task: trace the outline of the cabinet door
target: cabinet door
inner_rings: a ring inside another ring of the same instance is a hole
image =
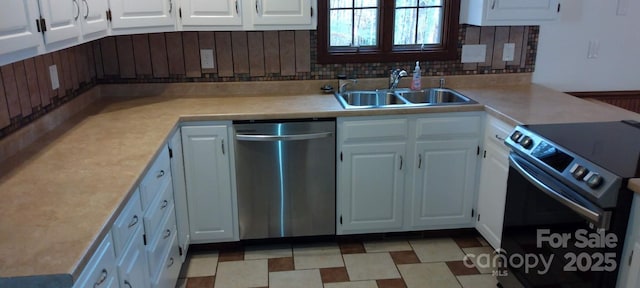
[[[222,0],[214,1],[192,0],[184,0],[181,2],[182,14],[182,26],[240,26],[242,25],[241,8],[240,0]]]
[[[401,230],[403,225],[403,199],[405,159],[404,159],[406,143],[378,143],[346,145],[342,147],[337,172],[338,194],[337,198],[339,202],[338,214],[338,234],[397,231]]]
[[[45,43],[48,44],[70,39],[79,38],[80,34],[80,25],[81,9],[79,0],[66,0],[62,1],[56,0],[40,0],[40,11],[42,16],[45,20],[47,30],[44,34]]]
[[[6,59],[5,55],[27,49],[31,50],[28,56],[37,55],[37,47],[41,44],[42,36],[37,30],[36,20],[39,16],[38,4],[36,0],[6,0],[2,2],[3,7],[0,11],[0,56],[0,66],[11,62],[11,59]]]
[[[473,221],[472,214],[474,195],[474,188],[478,143],[477,139],[462,139],[460,140],[432,141],[422,141],[416,142],[417,164],[414,176],[414,189],[412,199],[412,229],[419,229],[433,228],[446,225],[447,228],[458,228],[472,226]]]
[[[111,234],[108,233],[95,252],[74,284],[73,288],[82,288],[86,287],[103,288],[114,288],[119,287],[119,282],[115,256]]]
[[[504,213],[504,208],[506,196],[507,180],[509,166],[508,161],[508,150],[504,147],[499,147],[494,143],[485,140],[485,151],[483,155],[480,180],[479,181],[478,202],[477,206],[478,210],[476,228],[495,250],[500,248],[502,230]]]
[[[244,2],[253,2],[255,7],[248,7],[256,9],[252,12],[254,25],[311,25],[313,21],[311,4],[311,0],[250,0]]]
[[[112,15],[112,29],[133,28],[148,28],[170,26],[174,26],[174,20],[172,15],[176,9],[177,4],[177,0],[141,0],[137,1],[123,0],[110,0]]]
[[[178,245],[181,259],[181,263],[185,261],[190,239],[186,189],[181,136],[180,129],[172,137],[169,143],[171,160],[170,159],[173,188],[177,230],[178,234]]]
[[[182,128],[182,136],[190,230],[191,243],[202,243],[238,240],[237,218],[234,195],[232,191],[232,186],[228,130],[226,124],[217,126],[191,126]]]
[[[108,24],[105,13],[108,9],[107,1],[103,0],[79,0],[82,6],[81,18],[83,19],[82,24],[82,32],[85,41],[91,39],[99,38],[106,35],[108,31]]]
[[[120,257],[118,264],[118,272],[120,284],[120,287],[149,287],[150,285],[147,257],[146,258],[145,248],[143,240],[143,228],[140,224],[133,237]]]
[[[552,20],[557,17],[559,0],[538,0],[534,1],[530,0],[490,0],[485,3],[487,11],[486,15],[486,19],[490,21],[495,20],[511,20],[515,21],[524,20]]]

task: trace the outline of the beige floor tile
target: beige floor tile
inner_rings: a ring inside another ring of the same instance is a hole
[[[463,260],[464,254],[453,239],[449,238],[439,238],[437,239],[431,239],[411,240],[410,243],[421,262],[432,262],[455,261]]]
[[[372,241],[364,242],[365,249],[368,253],[377,252],[405,251],[412,250],[412,248],[408,241],[404,240],[395,240],[393,241]]]
[[[354,281],[352,282],[346,282],[328,283],[324,284],[324,288],[378,288],[376,281]]]
[[[333,243],[326,243],[322,244],[294,246],[293,250],[294,258],[294,265],[296,270],[319,268],[338,267],[344,266],[340,250],[337,244]]]
[[[317,288],[321,288],[323,286],[319,270],[317,269],[312,269],[310,270],[297,270],[291,271],[273,272],[269,273],[269,288],[295,288],[300,287]]]
[[[438,262],[440,263],[425,263],[413,264],[397,265],[408,288],[459,288],[461,287],[455,277],[450,271],[445,263]]]
[[[364,280],[387,279],[401,278],[389,253],[367,253],[365,254],[353,254],[343,255],[346,268],[349,275],[349,279],[353,281]]]
[[[245,260],[266,259],[275,258],[292,257],[292,252],[291,245],[285,244],[280,245],[269,245],[249,246],[245,247],[245,251],[244,258]]]
[[[218,252],[214,252],[212,253],[200,253],[194,254],[190,256],[188,261],[187,268],[186,277],[194,277],[215,276],[218,262]]]
[[[218,271],[215,282],[215,287],[223,287],[227,288],[242,287],[263,287],[268,285],[268,263],[267,259],[261,259],[259,260],[233,261],[219,263]]]
[[[495,288],[498,282],[496,278],[491,275],[471,275],[459,276],[457,277],[463,288]]]
[[[482,274],[490,274],[499,269],[493,265],[496,258],[496,254],[493,248],[489,246],[490,247],[484,247],[462,248],[463,251],[474,264],[478,270]]]

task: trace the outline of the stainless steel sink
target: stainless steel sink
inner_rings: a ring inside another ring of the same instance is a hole
[[[416,104],[439,105],[448,105],[471,104],[476,102],[461,94],[456,91],[446,88],[432,88],[415,91],[407,90],[400,91],[396,91],[396,93],[411,103]]]
[[[407,101],[400,97],[391,90],[380,90],[378,91],[372,90],[370,91],[348,91],[341,93],[336,93],[335,96],[342,105],[344,107],[348,109],[355,108],[372,108],[379,107],[377,108],[391,107],[410,104]]]

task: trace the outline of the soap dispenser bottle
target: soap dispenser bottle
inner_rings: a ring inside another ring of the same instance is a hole
[[[416,61],[416,64],[415,69],[413,73],[413,78],[411,84],[411,90],[420,90],[421,88],[421,72],[419,64],[419,61]]]

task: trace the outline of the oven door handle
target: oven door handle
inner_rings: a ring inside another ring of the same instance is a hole
[[[512,167],[531,183],[543,192],[552,198],[588,220],[598,228],[608,230],[610,213],[596,207],[588,208],[576,202],[550,187],[546,184],[538,179],[528,171],[526,167],[519,163],[519,157],[511,154],[509,156],[509,161]]]
[[[321,132],[319,133],[300,134],[288,135],[264,135],[262,134],[258,135],[254,134],[236,134],[236,139],[240,141],[264,141],[268,142],[275,141],[291,141],[310,140],[330,137],[334,132]]]

